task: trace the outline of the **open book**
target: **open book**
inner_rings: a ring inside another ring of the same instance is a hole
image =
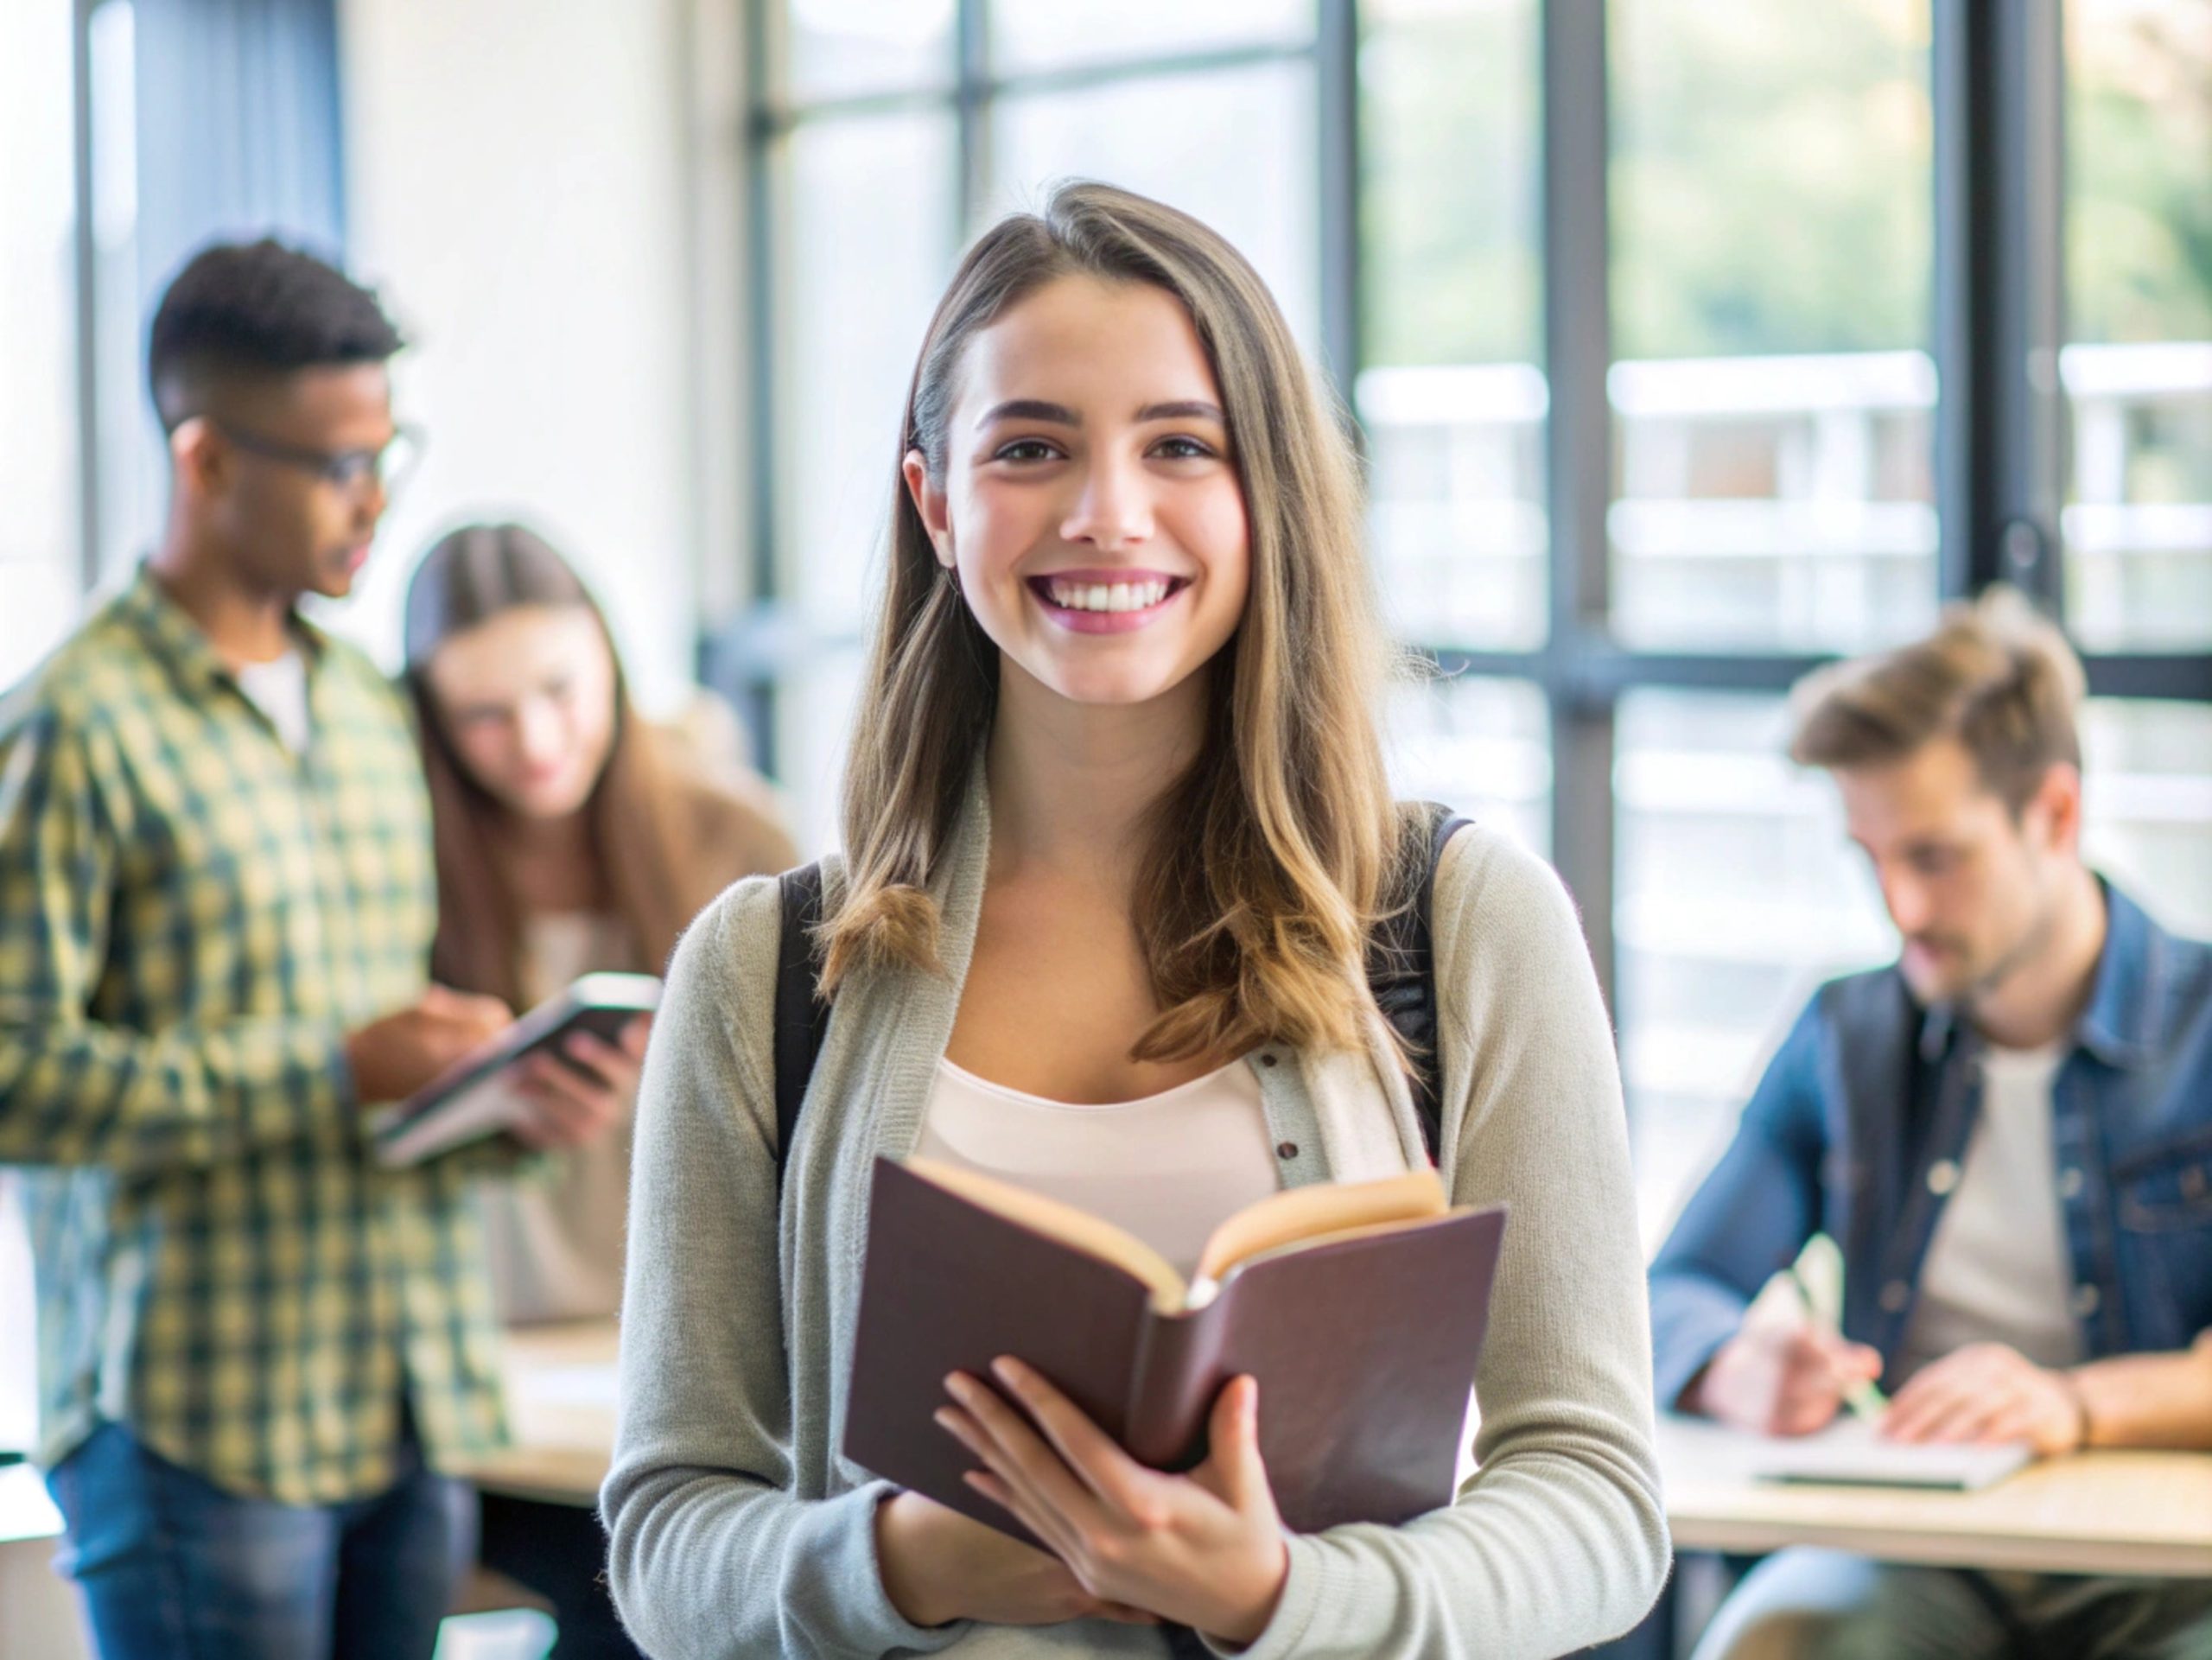
[[[1143,1464],[1180,1472],[1204,1460],[1207,1419],[1221,1387],[1243,1372],[1259,1380],[1261,1448],[1286,1525],[1304,1532],[1353,1521],[1396,1523],[1448,1503],[1504,1224],[1503,1210],[1451,1210],[1432,1169],[1370,1182],[1300,1187],[1271,1195],[1225,1220],[1210,1238],[1190,1282],[1143,1242],[1086,1212],[988,1177],[921,1159],[905,1165],[878,1159],[844,1442],[845,1455],[880,1475],[1020,1538],[1027,1530],[961,1480],[975,1459],[933,1420],[947,1373],[960,1370],[990,1385],[989,1362],[1010,1353],[1039,1371]]]

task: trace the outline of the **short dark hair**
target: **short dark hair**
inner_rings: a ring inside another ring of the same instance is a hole
[[[209,392],[225,381],[282,375],[307,368],[385,362],[406,342],[373,292],[354,283],[330,264],[266,238],[251,244],[211,245],[193,258],[169,284],[152,321],[149,353],[149,383],[156,411],[168,431],[200,411]]]

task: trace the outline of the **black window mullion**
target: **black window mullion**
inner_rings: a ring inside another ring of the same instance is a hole
[[[957,80],[955,92],[960,174],[957,205],[959,218],[953,239],[955,245],[963,245],[975,226],[991,186],[995,166],[990,136],[992,94],[989,75],[988,0],[958,0],[956,19]]]
[[[2212,703],[2212,653],[2201,652],[2098,654],[2083,658],[2090,696]]]
[[[1544,346],[1549,401],[1546,435],[1549,537],[1548,626],[1541,678],[1550,712],[1554,758],[1551,820],[1553,861],[1578,900],[1599,982],[1610,1007],[1614,992],[1614,814],[1611,783],[1615,756],[1615,690],[1594,683],[1586,668],[1606,637],[1609,575],[1605,513],[1611,493],[1611,418],[1605,388],[1609,362],[1607,125],[1605,0],[1548,0],[1541,13]]]
[[[1315,54],[1319,137],[1319,227],[1322,343],[1326,366],[1347,409],[1353,407],[1356,378],[1364,360],[1361,331],[1361,198],[1357,59],[1359,27],[1357,0],[1320,0]]]
[[[748,120],[746,129],[746,263],[748,295],[748,392],[752,603],[714,644],[712,680],[735,700],[751,741],[754,762],[767,777],[779,776],[778,715],[780,665],[760,646],[775,637],[784,597],[775,479],[779,461],[776,396],[781,369],[776,321],[782,302],[778,260],[785,227],[777,223],[776,157],[789,138]],[[779,78],[770,60],[782,35],[767,3],[747,6],[744,72],[748,109],[755,118],[767,107]]]
[[[2059,607],[2062,564],[2058,512],[2065,472],[2057,355],[2062,336],[2063,85],[2060,0],[2003,0],[2003,3],[1938,3],[1932,7],[1935,143],[1935,344],[1938,371],[1936,474],[1942,588],[1948,598],[1969,595],[1998,580],[2012,581],[2053,611]]]

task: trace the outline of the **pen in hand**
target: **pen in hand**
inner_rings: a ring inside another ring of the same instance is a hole
[[[1870,1424],[1878,1422],[1888,1409],[1888,1399],[1872,1380],[1859,1378],[1845,1381],[1840,1390],[1845,1403],[1856,1418]],[[1810,1287],[1795,1263],[1783,1271],[1808,1319],[1824,1327],[1829,1326],[1820,1313]]]

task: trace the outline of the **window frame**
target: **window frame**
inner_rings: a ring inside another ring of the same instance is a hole
[[[1930,0],[1934,255],[1930,337],[1939,388],[1935,414],[1938,602],[1961,600],[2005,579],[2063,619],[2059,512],[2066,482],[2064,392],[2036,366],[2054,363],[2063,338],[2065,67],[2060,0],[1983,8]],[[1542,329],[1550,407],[1543,439],[1550,550],[1544,643],[1529,650],[1476,649],[1445,638],[1404,641],[1448,673],[1525,680],[1541,690],[1550,717],[1550,857],[1577,900],[1608,1006],[1615,996],[1616,716],[1624,697],[1645,688],[1781,694],[1834,653],[1635,649],[1611,627],[1610,508],[1615,436],[1606,378],[1612,363],[1610,297],[1610,120],[1606,0],[1541,0]],[[763,760],[772,771],[776,681],[818,644],[782,622],[780,551],[776,542],[774,225],[769,176],[773,142],[803,123],[897,108],[956,106],[959,116],[962,225],[968,226],[988,184],[990,107],[1000,96],[1302,59],[1313,67],[1320,154],[1315,156],[1324,366],[1346,404],[1365,358],[1359,328],[1362,284],[1358,0],[1316,0],[1312,41],[1102,62],[1041,73],[996,77],[988,63],[988,0],[956,0],[954,80],[949,87],[796,103],[778,99],[771,78],[781,5],[750,0],[747,141],[751,216],[753,607],[707,653],[718,677],[746,703]],[[2212,703],[2212,652],[2098,652],[2083,654],[2092,696]]]

